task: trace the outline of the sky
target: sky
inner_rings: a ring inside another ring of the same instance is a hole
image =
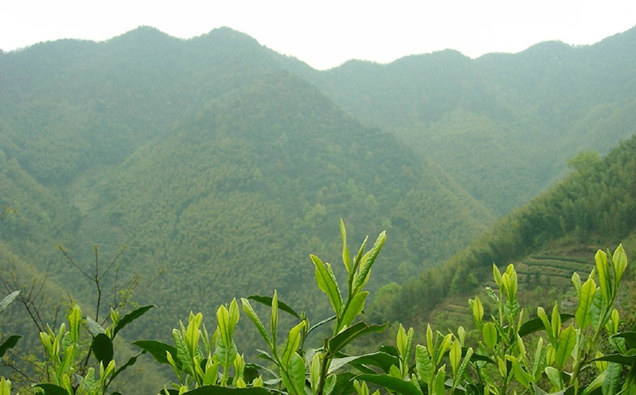
[[[525,0],[426,0],[416,1],[338,0],[305,1],[299,0],[235,0],[225,1],[207,0],[153,1],[143,0],[0,0],[0,49],[7,51],[23,48],[39,42],[68,38],[102,41],[122,34],[139,26],[152,26],[172,36],[186,39],[204,34],[218,27],[226,26],[250,35],[264,45],[282,54],[293,56],[318,69],[333,68],[352,58],[387,63],[406,55],[428,53],[450,48],[473,58],[492,52],[516,53],[542,41],[559,40],[572,45],[588,45],[636,26],[636,0]]]

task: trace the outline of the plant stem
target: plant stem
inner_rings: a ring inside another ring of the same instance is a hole
[[[328,349],[328,338],[325,338],[324,341],[323,351],[324,353],[321,362],[319,381],[317,395],[323,395],[324,387],[326,383],[326,378],[329,365],[331,357]]]
[[[584,365],[586,357],[582,359],[577,361],[576,361],[573,367],[572,373],[569,382],[568,386],[573,386],[578,377],[578,375],[582,366]]]

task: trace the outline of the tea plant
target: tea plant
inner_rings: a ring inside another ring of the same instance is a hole
[[[201,313],[195,314],[191,313],[187,325],[180,324],[180,328],[172,331],[175,346],[152,340],[136,340],[133,344],[148,352],[160,363],[167,364],[171,366],[179,382],[172,383],[172,389],[164,388],[162,393],[167,394],[175,393],[180,394],[199,389],[212,387],[225,388],[244,388],[248,386],[256,388],[263,386],[262,378],[251,368],[247,369],[243,356],[238,353],[237,347],[233,339],[233,333],[239,318],[239,311],[237,301],[233,300],[228,307],[221,305],[217,311],[217,327],[211,336],[203,323],[203,317]]]
[[[43,390],[45,394],[60,395],[99,395],[106,394],[109,386],[118,375],[136,362],[141,353],[129,358],[127,362],[118,368],[115,361],[115,355],[113,342],[116,336],[124,327],[144,314],[154,306],[143,306],[119,318],[119,313],[113,310],[110,315],[112,323],[109,327],[104,328],[89,317],[85,317],[85,323],[93,338],[88,347],[80,338],[82,319],[80,306],[75,305],[68,315],[68,331],[66,323],[62,323],[57,331],[47,326],[47,331],[40,333],[40,338],[45,350],[45,367],[47,382],[35,385]],[[88,366],[91,356],[95,359],[97,367]]]
[[[494,307],[492,316],[486,317],[483,302],[477,297],[468,301],[480,339],[477,344],[468,346],[466,329],[460,327],[453,333],[440,333],[427,326],[425,345],[413,345],[414,330],[399,326],[395,346],[382,346],[379,351],[363,355],[347,355],[344,350],[353,340],[370,333],[383,331],[388,325],[368,325],[361,320],[368,292],[364,290],[374,263],[385,241],[385,233],[380,234],[370,251],[365,253],[366,239],[352,258],[349,253],[344,225],[341,221],[342,261],[348,278],[344,288],[337,282],[333,266],[312,255],[317,287],[326,295],[334,314],[312,325],[308,317],[280,301],[276,290],[272,297],[253,296],[241,300],[243,310],[262,337],[269,350],[258,353],[275,367],[275,371],[256,365],[251,380],[243,380],[243,360],[234,365],[234,377],[229,379],[230,362],[239,358],[230,334],[239,317],[234,300],[228,309],[222,308],[217,315],[219,326],[211,338],[204,329],[196,331],[200,315],[191,315],[189,325],[173,332],[176,348],[163,345],[152,351],[148,344],[136,343],[154,354],[156,359],[171,364],[181,382],[167,393],[192,394],[226,394],[232,392],[277,393],[322,395],[369,394],[369,386],[407,395],[444,394],[611,394],[634,395],[636,386],[636,331],[618,333],[620,316],[614,306],[619,285],[627,265],[627,258],[621,245],[611,254],[600,251],[595,256],[596,264],[584,283],[576,273],[572,279],[579,301],[573,314],[563,313],[556,303],[550,313],[539,307],[534,318],[519,304],[517,274],[512,264],[503,272],[493,265],[493,273],[496,289],[487,288],[486,292]],[[307,336],[317,328],[330,325],[332,329],[317,348],[306,347]],[[289,328],[285,339],[277,339],[280,311],[292,315],[297,321]],[[268,328],[254,308],[253,302],[265,304],[270,310]],[[601,351],[604,339],[608,339],[614,353],[604,355]],[[191,346],[198,335],[203,339],[201,349]],[[185,339],[182,348],[193,352],[178,351],[181,336]],[[265,381],[260,374],[266,372],[275,377]],[[209,344],[216,344],[222,351],[211,351]],[[627,366],[627,374],[621,366]]]
[[[382,352],[359,356],[348,356],[342,352],[345,346],[365,334],[383,331],[388,325],[369,325],[357,319],[362,312],[368,292],[363,289],[369,279],[372,267],[386,239],[385,232],[381,233],[370,250],[365,253],[366,238],[352,259],[347,248],[345,226],[341,221],[341,234],[343,242],[342,260],[348,274],[346,298],[342,293],[331,264],[322,262],[317,256],[312,256],[318,288],[327,295],[334,314],[312,326],[308,318],[279,300],[277,292],[272,297],[254,296],[240,300],[243,310],[253,323],[270,350],[258,352],[276,368],[278,373],[257,365],[251,365],[249,379],[246,374],[246,365],[232,338],[234,328],[239,319],[239,313],[236,301],[231,302],[229,308],[221,306],[217,312],[217,329],[211,337],[201,324],[202,314],[191,314],[188,326],[173,330],[174,346],[151,340],[138,341],[133,343],[153,355],[158,362],[171,364],[179,381],[173,384],[173,389],[163,389],[164,393],[220,394],[235,389],[264,394],[270,391],[282,391],[292,394],[322,394],[350,392],[355,388],[351,373],[335,374],[346,365],[359,367],[364,371],[369,371],[365,364],[388,367],[396,359],[393,355]],[[328,324],[332,324],[331,336],[324,339],[322,347],[311,349],[304,348],[307,336],[316,329]],[[286,337],[281,343],[277,337],[280,310],[290,314],[299,321],[288,332]],[[253,307],[250,300],[270,306],[269,331]],[[270,372],[275,378],[265,381],[255,368]],[[358,383],[359,388],[363,388],[364,384]]]
[[[427,327],[426,344],[416,346],[415,369],[402,377],[403,383],[377,380],[372,381],[396,392],[415,394],[544,394],[636,394],[636,331],[618,333],[619,315],[614,306],[619,285],[627,265],[627,259],[623,249],[620,245],[612,255],[599,250],[595,257],[596,264],[584,284],[576,273],[571,277],[579,300],[574,314],[560,313],[558,304],[554,305],[550,316],[539,306],[535,319],[526,319],[525,310],[519,306],[517,295],[517,276],[513,265],[509,265],[503,274],[493,265],[493,276],[498,289],[485,288],[495,307],[495,314],[485,319],[483,305],[479,298],[470,299],[469,303],[475,324],[481,335],[481,339],[475,349],[464,346],[465,330],[460,326],[455,334],[433,333],[431,326]],[[608,338],[614,353],[607,355],[602,354],[602,338]],[[622,365],[629,369],[625,377]],[[450,373],[446,367],[446,362],[451,364]],[[413,384],[405,388],[406,383]]]
[[[309,374],[309,391],[315,395],[332,392],[339,381],[334,372],[347,364],[359,364],[361,358],[370,358],[379,357],[370,355],[354,357],[341,354],[342,349],[349,343],[363,335],[385,330],[387,325],[369,325],[357,320],[363,311],[365,302],[369,292],[363,290],[369,279],[372,267],[386,239],[385,231],[380,234],[371,249],[365,254],[366,238],[352,259],[348,249],[344,223],[341,221],[340,226],[343,245],[342,261],[347,273],[347,292],[344,298],[330,263],[325,263],[314,255],[310,256],[315,268],[315,275],[318,288],[328,297],[334,315],[311,327],[307,318],[303,317],[298,324],[291,329],[284,344],[283,353],[279,354],[276,339],[278,316],[278,299],[275,291],[271,304],[270,329],[269,334],[247,298],[242,300],[243,308],[266,342],[271,352],[265,356],[278,367],[283,385],[290,393],[305,394],[306,366]],[[322,347],[307,351],[303,350],[304,340],[311,331],[328,323],[333,323],[332,335],[324,339]],[[299,317],[294,311],[292,314]]]
[[[73,395],[77,394],[98,395],[106,394],[114,379],[126,369],[136,363],[140,353],[130,358],[121,366],[116,366],[114,341],[120,331],[155,306],[150,305],[139,307],[122,316],[121,311],[129,305],[131,295],[138,282],[134,279],[123,288],[114,287],[114,300],[109,314],[104,318],[99,318],[105,299],[101,283],[113,268],[117,271],[116,263],[124,249],[123,248],[105,268],[101,267],[98,247],[94,246],[95,259],[92,273],[79,266],[62,247],[60,249],[69,262],[85,277],[93,283],[97,294],[95,300],[94,319],[89,315],[83,316],[80,308],[77,304],[68,310],[67,322],[54,329],[43,322],[39,304],[37,300],[44,285],[44,280],[34,293],[35,281],[27,292],[15,291],[0,302],[0,313],[16,298],[22,304],[35,325],[40,330],[39,337],[44,350],[42,358],[31,353],[28,359],[33,363],[35,379],[12,365],[13,369],[21,375],[21,381],[26,380],[30,383],[41,381],[33,386],[33,390],[55,395]],[[9,338],[0,345],[0,358],[10,348],[14,346],[20,337],[16,335]],[[18,285],[15,277],[7,278],[3,277],[2,282],[6,288],[8,284]],[[5,390],[9,392],[11,383],[7,379],[3,384]],[[29,391],[26,387],[20,391]]]
[[[367,238],[352,257],[349,251],[345,226],[341,220],[342,262],[346,275],[344,287],[338,282],[332,265],[311,254],[316,284],[325,295],[334,314],[313,324],[303,311],[299,313],[280,299],[277,290],[270,296],[252,296],[219,307],[214,333],[207,330],[201,313],[190,313],[187,321],[172,331],[174,346],[154,340],[138,340],[133,343],[142,350],[117,370],[112,340],[122,328],[148,311],[152,306],[141,307],[120,319],[118,313],[111,312],[112,325],[105,328],[86,316],[84,320],[93,337],[87,349],[80,340],[81,310],[75,305],[68,317],[68,331],[65,323],[56,331],[49,328],[40,335],[46,351],[47,382],[35,386],[47,394],[105,394],[113,380],[143,353],[150,353],[159,363],[170,365],[177,380],[159,390],[162,395],[223,395],[240,394],[341,395],[390,393],[412,395],[551,394],[558,395],[636,395],[636,328],[619,333],[620,317],[615,307],[619,287],[627,266],[627,258],[621,245],[612,254],[599,251],[595,257],[595,266],[584,282],[576,272],[571,279],[579,302],[572,313],[564,313],[556,303],[549,313],[541,306],[533,319],[519,303],[517,274],[512,264],[503,271],[493,265],[495,289],[485,288],[494,312],[486,317],[484,305],[478,296],[468,302],[478,337],[476,344],[468,344],[467,330],[460,326],[455,332],[442,333],[427,325],[424,344],[414,344],[415,331],[399,325],[394,346],[382,345],[378,351],[360,355],[348,355],[345,348],[361,336],[384,331],[388,325],[369,325],[362,320],[366,300],[369,294],[365,289],[373,266],[386,240],[386,234],[382,231],[369,251],[365,251]],[[264,366],[246,362],[233,338],[241,308],[265,342],[266,349],[257,352],[270,365]],[[307,345],[308,336],[319,327],[325,334],[319,345]],[[257,312],[252,303],[264,304],[269,309],[268,326]],[[287,331],[278,326],[281,311],[294,319]],[[0,379],[0,395],[10,394],[10,382]],[[87,367],[91,354],[97,363],[97,367]],[[89,354],[82,358],[80,350]]]
[[[13,335],[5,339],[0,343],[0,358],[3,358],[6,352],[16,346],[17,342],[22,337],[19,335]],[[20,292],[21,291],[14,291],[8,295],[3,298],[0,302],[0,314],[16,299]],[[11,389],[11,381],[7,380],[3,377],[0,377],[0,395],[10,395]]]

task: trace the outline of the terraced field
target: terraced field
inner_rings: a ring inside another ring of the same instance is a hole
[[[535,315],[537,305],[549,308],[554,302],[558,302],[563,312],[573,312],[577,304],[577,300],[571,280],[573,272],[577,272],[584,282],[594,265],[594,256],[599,247],[582,245],[565,248],[554,247],[528,256],[521,261],[513,262],[518,276],[520,304],[525,307],[531,316]],[[467,295],[456,295],[448,297],[445,301],[432,311],[428,319],[437,329],[446,329],[455,330],[458,325],[464,325],[466,329],[473,328],[472,318],[468,304],[468,299],[478,295],[484,305],[487,315],[494,313],[492,304],[484,289],[486,287],[498,289],[490,274],[483,273],[488,277],[475,292]],[[506,265],[498,266],[502,272],[506,269]]]
[[[455,296],[457,297],[450,298],[445,302],[437,307],[431,314],[428,321],[432,324],[433,329],[446,333],[449,331],[456,332],[458,326],[461,325],[467,330],[473,330],[474,326],[471,313],[469,307],[466,296],[461,297]]]
[[[546,286],[570,286],[573,273],[576,272],[584,279],[594,266],[594,262],[589,257],[594,256],[588,253],[585,259],[579,258],[539,255],[532,255],[515,265],[517,271],[519,282],[528,288],[533,288],[539,285]]]

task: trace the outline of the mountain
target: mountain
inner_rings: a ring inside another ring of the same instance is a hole
[[[212,317],[217,306],[241,295],[277,293],[296,308],[308,307],[311,317],[327,317],[327,309],[304,285],[314,281],[309,252],[331,262],[339,261],[338,217],[345,220],[351,246],[386,228],[389,238],[373,271],[371,290],[381,289],[369,314],[381,319],[400,317],[407,323],[418,321],[449,295],[461,295],[481,283],[491,263],[525,258],[526,274],[533,277],[556,243],[614,242],[633,234],[632,139],[598,163],[590,153],[571,160],[579,173],[522,208],[515,209],[567,175],[567,160],[580,151],[595,149],[602,153],[634,133],[634,29],[588,47],[572,47],[556,42],[541,43],[515,55],[493,54],[472,60],[452,50],[403,58],[387,65],[353,61],[328,71],[318,72],[296,59],[277,54],[246,35],[224,27],[190,40],[178,40],[150,27],[142,27],[104,42],[60,40],[0,55],[0,268],[4,278],[16,274],[8,284],[30,286],[32,276],[48,280],[50,299],[74,298],[84,305],[95,306],[90,274],[114,261],[114,268],[100,286],[109,290],[108,300],[118,300],[127,284],[137,285],[134,302],[158,304],[141,325],[129,327],[131,337],[168,338],[171,329],[193,309]],[[74,264],[55,248],[62,245]],[[241,343],[252,349],[256,339]],[[55,309],[44,312],[54,320]]]
[[[0,236],[11,252],[42,270],[55,264],[47,279],[64,285],[72,295],[85,303],[95,298],[75,268],[53,247],[61,243],[84,271],[92,270],[96,243],[102,260],[110,260],[126,245],[112,286],[139,273],[149,279],[162,273],[136,301],[157,304],[159,314],[146,318],[145,336],[166,337],[178,318],[193,310],[211,314],[217,305],[251,293],[271,294],[277,288],[282,298],[297,299],[320,314],[328,307],[316,303],[303,284],[314,279],[309,252],[336,261],[339,249],[338,218],[344,218],[352,243],[385,229],[394,241],[383,252],[385,264],[377,268],[371,288],[406,278],[449,257],[486,228],[495,218],[434,164],[423,159],[393,135],[362,124],[289,68],[304,66],[296,60],[280,56],[243,34],[224,28],[188,41],[175,39],[147,26],[101,43],[62,40],[4,54],[0,57],[1,153],[32,185],[12,194],[2,186],[0,205],[18,209],[13,218],[0,224]],[[49,255],[45,258],[26,245],[14,227],[23,226]],[[48,217],[51,225],[39,226]]]
[[[595,150],[605,153],[622,139],[632,135],[636,111],[633,91],[636,85],[636,56],[632,49],[636,42],[636,28],[589,46],[574,47],[558,42],[543,42],[517,54],[489,54],[473,60],[453,50],[409,56],[384,65],[369,62],[351,61],[325,72],[298,70],[347,111],[364,122],[394,134],[418,151],[422,157],[434,162],[496,216],[501,216],[520,206],[567,174],[566,160],[580,151]]]
[[[467,294],[473,294],[491,281],[493,263],[502,266],[515,262],[519,276],[520,288],[532,304],[546,299],[549,304],[569,298],[565,291],[571,289],[571,277],[574,270],[583,276],[594,268],[593,257],[597,250],[614,249],[621,242],[629,256],[633,257],[636,250],[636,135],[615,147],[602,159],[592,155],[578,155],[578,161],[572,161],[573,171],[560,183],[500,220],[486,232],[472,242],[470,246],[437,268],[425,272],[418,278],[410,281],[398,290],[393,289],[383,302],[382,312],[391,312],[394,319],[420,326],[428,320],[436,319],[457,308],[462,310],[466,320],[468,308],[455,306],[453,300],[465,304]],[[629,293],[626,303],[633,297],[633,291],[623,291]],[[633,281],[633,270],[627,279]],[[410,311],[403,306],[413,306]],[[418,301],[409,304],[405,301]]]

